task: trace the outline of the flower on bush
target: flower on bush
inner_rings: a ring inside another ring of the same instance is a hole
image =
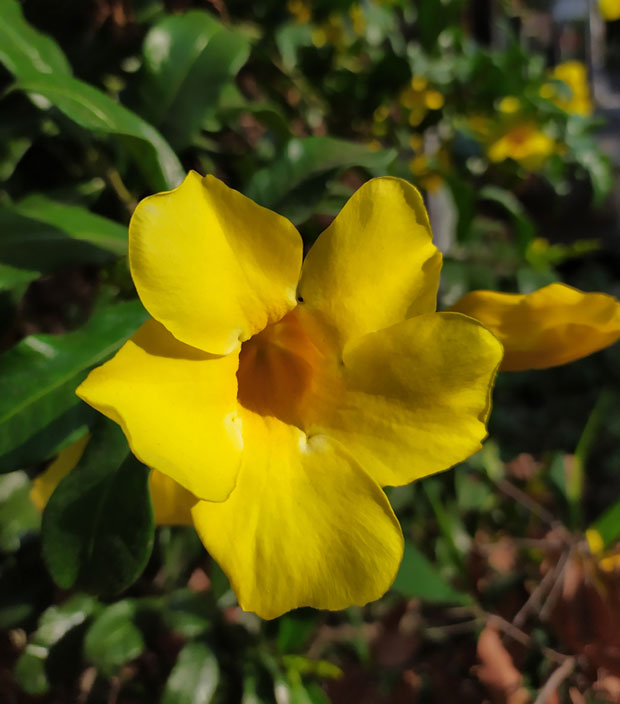
[[[593,108],[590,96],[590,90],[587,78],[587,69],[583,63],[575,60],[570,60],[557,65],[551,70],[550,77],[556,81],[560,81],[566,85],[560,88],[552,83],[545,84],[541,89],[541,95],[550,100],[567,113],[588,116],[592,114]]]
[[[541,369],[565,364],[589,355],[614,343],[620,338],[620,303],[613,297],[600,293],[585,293],[564,284],[554,283],[528,294],[511,294],[482,290],[468,293],[451,307],[452,311],[460,312],[478,319],[497,336],[504,346],[504,357],[500,368],[505,371],[517,371],[529,369]]]
[[[539,126],[532,122],[520,122],[512,125],[498,137],[489,142],[487,149],[487,156],[491,162],[502,162],[508,159],[512,159],[518,162],[527,169],[534,170],[540,169],[548,157],[556,151],[557,146],[555,140],[546,134]]]
[[[392,178],[373,179],[360,188],[313,246],[302,265],[302,240],[290,221],[258,205],[210,175],[204,178],[192,171],[178,189],[146,198],[138,205],[130,224],[130,267],[138,292],[151,317],[109,362],[91,372],[78,389],[78,396],[121,425],[136,456],[195,495],[192,520],[205,546],[228,575],[242,607],[269,619],[301,605],[337,609],[378,599],[392,583],[402,555],[403,533],[381,487],[404,484],[448,467],[476,452],[485,436],[491,385],[502,355],[500,343],[481,323],[458,313],[435,313],[441,256],[432,243],[428,219],[419,193],[407,182]]]
[[[602,17],[605,21],[615,21],[620,19],[620,0],[599,0],[599,10]]]

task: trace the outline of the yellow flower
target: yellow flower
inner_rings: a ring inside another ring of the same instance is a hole
[[[522,164],[526,169],[539,169],[544,162],[556,149],[556,142],[533,123],[521,123],[512,127],[504,134],[489,145],[487,154],[491,162],[501,162],[508,159],[512,159]]]
[[[81,398],[122,426],[134,454],[196,495],[191,517],[204,545],[228,575],[242,607],[270,619],[299,606],[337,609],[374,600],[385,592],[396,574],[403,550],[403,534],[381,487],[404,484],[450,466],[477,451],[485,434],[492,381],[501,357],[501,344],[480,323],[460,314],[434,312],[441,258],[433,243],[421,195],[407,182],[392,178],[371,179],[354,194],[302,263],[302,241],[293,224],[214,179],[191,172],[177,189],[146,198],[138,206],[129,225],[129,248],[132,276],[143,304],[152,316],[111,361],[92,371],[76,392]]]
[[[499,101],[498,108],[499,111],[505,114],[515,114],[519,112],[521,108],[521,103],[520,99],[514,96],[505,96]]]
[[[308,23],[312,18],[312,11],[309,3],[302,0],[287,0],[287,11],[294,16],[297,23],[302,24]]]
[[[606,21],[615,21],[620,19],[620,0],[599,0],[599,10],[602,17]]]
[[[153,505],[155,522],[159,525],[192,525],[190,509],[196,501],[195,497],[176,482],[156,470],[152,470],[149,477],[149,484]],[[59,483],[76,465],[78,464],[91,436],[87,434],[61,451],[56,458],[43,473],[34,479],[30,493],[31,499],[37,508],[42,511]]]
[[[551,77],[566,84],[570,92],[570,97],[563,95],[552,85],[547,84],[541,88],[541,92],[559,107],[569,113],[587,116],[592,114],[593,108],[591,100],[586,68],[582,62],[573,60],[558,64],[551,73]]]
[[[480,321],[496,335],[504,346],[504,356],[501,369],[507,371],[516,371],[530,369],[541,369],[565,364],[589,355],[610,345],[620,339],[620,303],[613,297],[599,293],[585,293],[563,284],[550,284],[530,294],[509,294],[490,291],[475,291],[467,294],[450,309],[473,317]]]

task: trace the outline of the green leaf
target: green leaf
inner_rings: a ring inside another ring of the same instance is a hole
[[[4,379],[0,400],[0,472],[12,471],[48,459],[69,441],[92,424],[97,414],[76,397],[75,388],[85,377],[90,368],[105,361],[125,342],[146,319],[147,315],[139,301],[135,300],[100,309],[80,330],[60,336],[45,334],[28,336],[0,357],[0,378]]]
[[[60,587],[69,588],[78,585],[92,592],[102,594],[116,594],[128,587],[140,576],[152,551],[154,535],[154,523],[148,481],[149,470],[131,455],[124,434],[117,424],[101,417],[79,463],[60,483],[52,495],[44,511],[42,525],[42,543],[44,559],[53,578]]]
[[[44,694],[49,688],[48,664],[49,660],[57,660],[62,655],[66,664],[67,654],[61,643],[70,633],[81,626],[95,613],[99,606],[95,598],[83,594],[79,594],[72,597],[62,605],[49,607],[42,615],[37,629],[30,639],[25,649],[18,660],[15,667],[15,675],[18,682],[25,692],[32,695]]]
[[[116,670],[127,662],[141,655],[145,648],[144,640],[141,632],[133,621],[137,611],[137,601],[130,599],[126,599],[113,604],[103,610],[89,628],[86,634],[84,642],[84,651],[87,658],[106,676],[112,675]]]
[[[40,277],[40,272],[11,266],[0,263],[0,292],[5,291],[12,291],[23,286]],[[2,217],[0,213],[0,222]],[[20,293],[19,298],[22,298]]]
[[[212,701],[218,685],[220,676],[218,662],[209,645],[203,641],[195,641],[187,644],[181,651],[177,661],[167,681],[160,704],[207,704]]]
[[[0,287],[6,288],[32,279],[36,272],[47,273],[62,267],[81,264],[99,264],[127,253],[127,228],[113,221],[78,206],[56,202],[42,195],[32,194],[19,202],[0,210],[0,264],[3,268],[0,272]]]
[[[289,141],[283,154],[268,166],[254,173],[247,186],[246,193],[249,197],[266,207],[273,209],[297,223],[301,222],[311,215],[315,206],[325,194],[325,183],[328,176],[338,170],[356,166],[383,173],[394,158],[395,154],[392,150],[370,151],[366,146],[329,137],[309,137],[302,139],[294,138]]]
[[[250,48],[249,43],[244,36],[223,26],[210,14],[197,10],[179,16],[169,15],[152,27],[145,39],[143,49],[144,58],[143,69],[138,78],[140,82],[138,88],[142,106],[138,111],[164,134],[174,148],[182,149],[190,145],[209,115],[213,113],[224,89],[233,79],[248,57]]]
[[[479,198],[484,200],[491,201],[501,206],[511,217],[515,226],[521,253],[524,253],[528,245],[536,235],[536,230],[534,224],[527,214],[523,206],[513,193],[503,188],[490,185],[482,188],[479,193]]]
[[[425,601],[435,603],[446,603],[471,604],[472,598],[467,594],[456,590],[450,583],[445,580],[434,566],[410,541],[406,541],[403,559],[392,589],[403,596],[410,598],[419,598]]]
[[[19,79],[17,88],[29,93],[42,96],[67,117],[81,127],[94,132],[115,136],[131,155],[150,187],[156,190],[164,190],[176,187],[184,178],[184,170],[172,148],[155,128],[137,115],[93,86],[72,77],[55,74],[40,74]]]
[[[166,605],[164,616],[167,623],[171,628],[189,639],[202,635],[211,628],[212,618],[212,607],[208,599],[202,594],[194,592],[189,589],[181,589],[172,593]]]
[[[597,532],[601,536],[603,547],[607,547],[617,540],[620,535],[620,500],[617,501],[591,524],[588,530]]]
[[[15,0],[0,0],[0,15],[3,19],[0,23],[0,59],[13,74],[22,79],[42,73],[46,74],[71,75],[71,68],[63,52],[53,39],[42,34],[28,24],[23,16],[20,3]]]
[[[27,475],[22,470],[0,476],[0,552],[13,552],[19,549],[22,537],[27,533],[38,530],[40,523],[40,515],[30,499],[30,491],[31,483]]]

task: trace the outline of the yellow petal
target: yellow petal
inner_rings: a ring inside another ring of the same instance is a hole
[[[602,17],[606,21],[614,21],[620,19],[620,0],[599,0],[599,10]]]
[[[168,476],[154,469],[150,471],[149,484],[153,505],[155,525],[192,525],[191,508],[197,501],[196,497]]]
[[[613,344],[620,338],[620,303],[613,297],[599,293],[586,293],[565,285],[555,283],[528,294],[509,294],[490,291],[476,291],[469,293],[452,306],[452,310],[461,312],[479,320],[499,338],[505,348],[504,359],[500,369],[507,371],[547,368],[567,363],[586,356]]]
[[[129,227],[129,250],[132,275],[139,295],[146,309],[180,341],[214,354],[226,354],[271,322],[278,320],[296,305],[296,289],[301,265],[302,243],[298,232],[288,220],[258,205],[212,176],[201,177],[195,172],[191,172],[177,189],[145,198],[136,208]]]
[[[243,417],[246,451],[236,487],[227,501],[220,503],[200,501],[192,508],[194,523],[205,546],[226,572],[243,609],[254,612],[264,618],[274,618],[291,609],[303,606],[335,610],[376,600],[388,589],[395,576],[402,556],[403,542],[400,527],[384,494],[379,487],[344,451],[324,437],[316,436],[307,440],[302,432],[273,418],[264,418],[246,411]]]
[[[78,440],[60,451],[54,460],[50,464],[47,469],[34,479],[30,492],[30,497],[37,508],[41,511],[43,510],[60,481],[76,466],[80,459],[90,438],[90,434],[87,434]]]
[[[198,497],[215,501],[223,501],[233,488],[241,454],[242,440],[236,408],[238,353],[217,357],[179,342],[158,322],[149,319],[109,362],[93,370],[76,391],[81,398],[102,413],[121,425],[133,452],[143,463],[166,474]]]
[[[427,475],[447,468],[478,451],[486,434],[486,421],[489,413],[491,388],[502,354],[502,348],[497,339],[478,322],[458,314],[437,313],[418,316],[379,332],[369,334],[345,348],[342,367],[343,383],[341,387],[332,382],[317,400],[308,427],[308,433],[321,432],[341,442],[367,472],[381,485],[403,485]]]
[[[316,312],[329,327],[333,328],[340,344],[401,321],[416,314],[434,311],[442,257],[432,243],[432,234],[422,198],[417,190],[403,179],[379,178],[368,182],[356,191],[330,226],[320,236],[306,257],[298,290],[306,308]]]

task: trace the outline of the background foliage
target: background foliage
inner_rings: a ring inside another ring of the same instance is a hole
[[[145,468],[130,456],[123,434],[77,399],[73,390],[91,368],[109,357],[144,321],[127,267],[127,220],[140,197],[177,185],[188,168],[215,174],[254,199],[292,219],[309,245],[357,187],[370,176],[392,174],[407,178],[425,192],[438,244],[446,255],[439,302],[444,308],[473,288],[528,292],[554,280],[618,294],[618,252],[613,161],[619,143],[604,140],[604,121],[594,114],[584,65],[564,62],[585,55],[587,22],[553,19],[545,2],[496,6],[462,0],[288,0],[186,2],[179,0],[100,0],[63,2],[0,0],[0,473],[0,700],[9,702],[318,703],[329,702],[620,702],[620,582],[614,547],[620,532],[619,481],[620,381],[617,349],[550,371],[499,375],[488,442],[478,456],[449,472],[388,493],[408,538],[402,568],[391,591],[378,603],[336,614],[301,610],[267,623],[240,611],[224,575],[205,553],[192,528],[154,528]],[[89,432],[94,436],[80,464],[54,494],[42,520],[30,497],[31,482],[59,452]],[[600,70],[613,80],[618,21],[609,23]],[[597,544],[583,536],[590,525],[602,536]],[[529,30],[552,23],[546,37]]]

